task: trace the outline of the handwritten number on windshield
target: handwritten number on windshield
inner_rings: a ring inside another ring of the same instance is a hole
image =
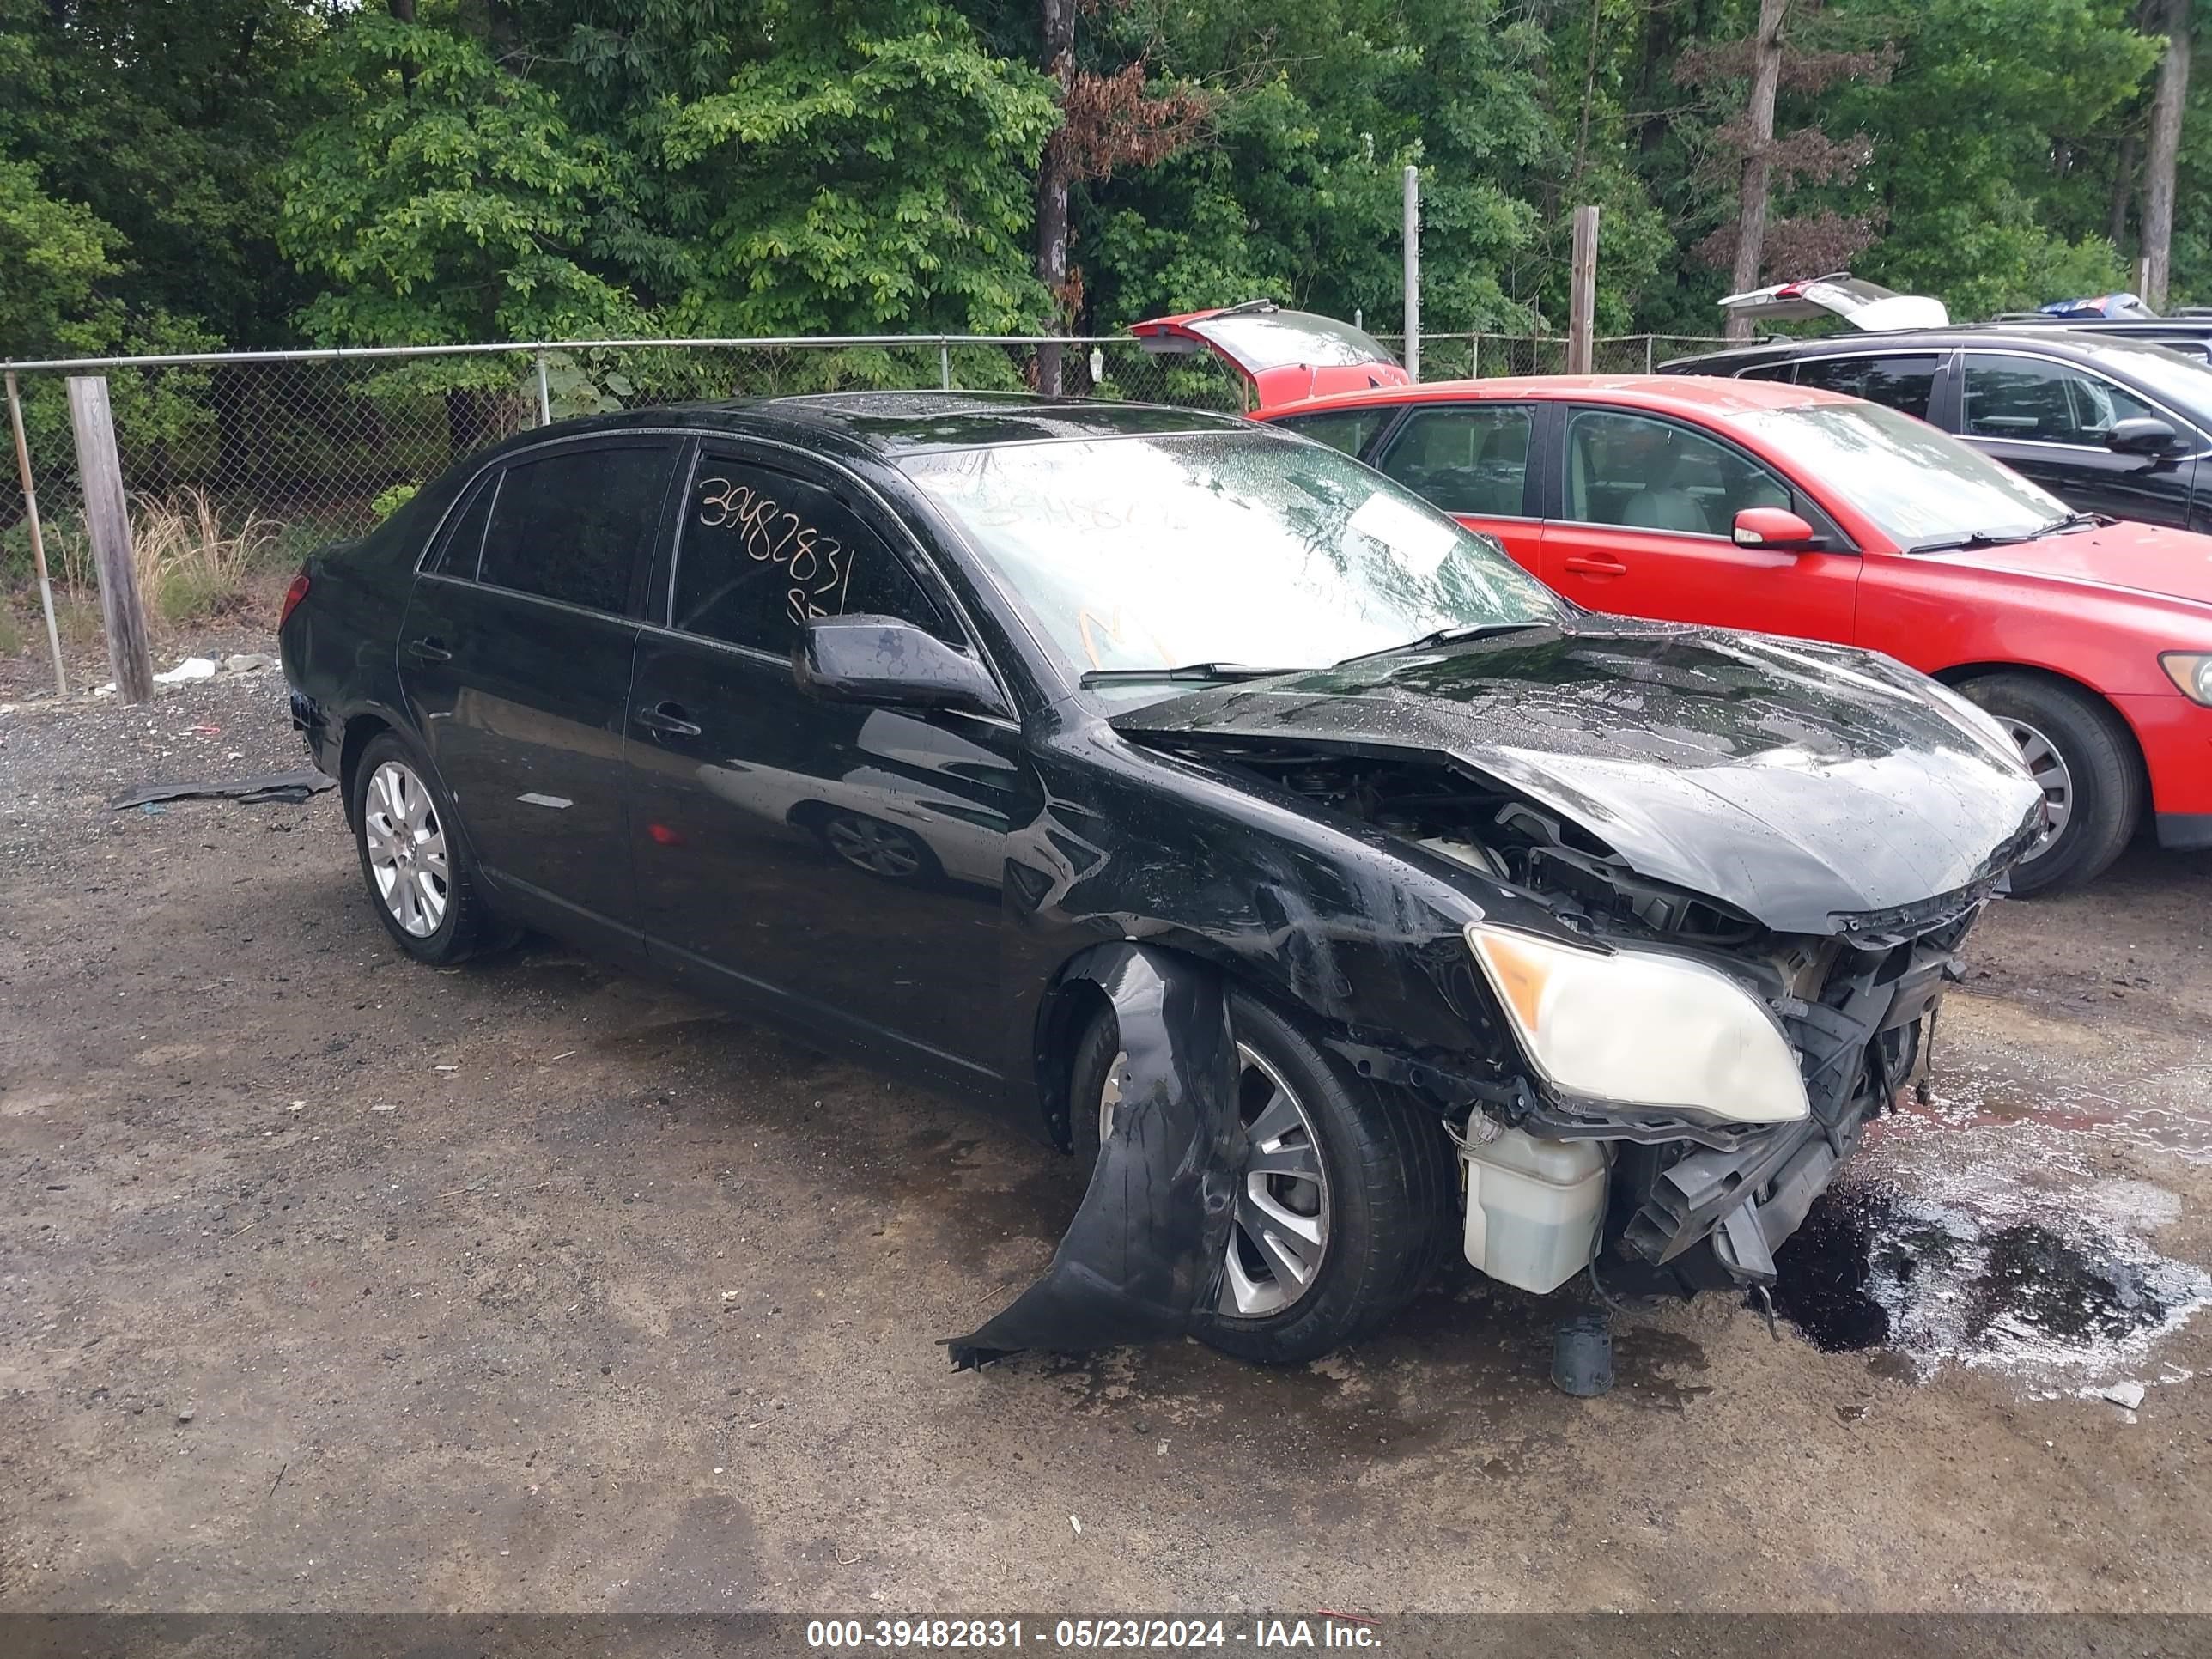
[[[714,477],[700,480],[698,523],[708,529],[731,528],[750,560],[782,567],[793,584],[787,592],[787,611],[795,626],[803,626],[809,618],[842,613],[851,571],[851,553],[842,544],[750,488],[724,477]]]

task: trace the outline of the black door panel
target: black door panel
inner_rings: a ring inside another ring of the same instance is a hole
[[[629,700],[627,753],[640,920],[653,956],[769,1013],[945,1079],[972,1083],[1003,1066],[1001,940],[1006,840],[1011,827],[1036,815],[1018,732],[1006,722],[943,711],[903,710],[824,702],[798,689],[788,657],[805,615],[892,614],[949,635],[957,632],[917,572],[824,483],[710,449],[700,455],[681,514],[672,581],[673,628],[645,630]]]
[[[482,543],[480,581],[477,558],[451,556],[453,534],[434,556],[450,574],[418,577],[400,630],[398,653],[402,690],[476,854],[491,879],[550,926],[620,939],[634,927],[635,901],[623,799],[623,749],[638,624],[629,612],[659,532],[673,470],[675,447],[665,441],[571,445],[521,457],[480,485],[459,523]]]

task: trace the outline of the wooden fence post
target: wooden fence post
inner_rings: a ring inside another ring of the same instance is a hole
[[[135,704],[152,700],[153,671],[145,619],[137,578],[131,523],[114,436],[107,384],[104,376],[70,376],[67,389],[80,472],[86,525],[97,569],[110,665],[121,701]]]
[[[1572,219],[1570,312],[1566,372],[1571,374],[1587,374],[1592,372],[1594,349],[1594,313],[1596,251],[1599,209],[1594,204],[1576,208]]]

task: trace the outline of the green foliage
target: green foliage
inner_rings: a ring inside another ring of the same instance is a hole
[[[1060,82],[1041,69],[1038,0],[419,0],[397,21],[387,1],[0,0],[0,352],[85,355],[209,345],[1028,331],[1055,310],[1033,272],[1036,171],[1060,114]],[[1143,0],[1078,8],[1073,72],[1107,78],[1135,64],[1151,97],[1206,104],[1196,141],[1077,171],[1068,300],[1080,328],[1106,331],[1144,315],[1267,295],[1394,330],[1401,310],[1400,173],[1414,164],[1423,180],[1424,322],[1431,331],[1557,329],[1565,322],[1570,210],[1600,204],[1599,328],[1711,332],[1735,206],[1745,78],[1725,67],[1753,29],[1758,0]],[[2136,256],[2146,106],[2163,43],[2142,33],[2136,0],[1796,0],[1788,27],[1794,51],[1857,52],[1881,72],[1785,76],[1777,125],[1867,154],[1850,173],[1784,167],[1774,214],[1870,228],[1862,275],[1942,295],[1961,318],[2126,283]],[[549,402],[563,415],[668,397],[927,381],[914,351],[869,349],[750,358],[714,375],[670,354],[575,350],[547,363]],[[345,383],[358,428],[439,401],[452,449],[535,421],[538,391],[527,356],[497,355],[385,367]],[[204,374],[118,377],[118,426],[129,444],[173,455],[304,453],[352,428],[296,433],[233,396],[219,431]],[[2176,299],[2212,297],[2211,66],[2199,70],[2185,125],[2173,262]],[[59,431],[58,385],[26,384],[40,442]],[[392,456],[391,477],[426,476],[440,459],[429,450]],[[960,372],[1017,379],[1015,362],[996,352]]]
[[[0,158],[33,167],[45,193],[97,221],[112,270],[100,274],[101,294],[128,313],[128,326],[107,325],[102,349],[130,336],[163,333],[147,319],[169,316],[183,332],[246,346],[282,342],[306,288],[273,246],[284,147],[321,104],[322,88],[295,72],[325,25],[330,9],[304,0],[196,0],[190,7],[144,0],[0,0]]]
[[[2154,76],[2161,43],[2134,32],[2133,7],[2117,0],[1931,0],[1906,14],[1899,70],[1887,86],[1846,91],[1838,100],[1843,118],[1881,136],[1864,180],[1886,215],[1886,236],[1857,269],[1893,286],[1939,295],[1963,319],[2128,284],[2124,261],[2102,234],[2112,184],[2109,165],[2096,165],[2102,129]],[[1887,0],[1854,0],[1893,22]]]
[[[793,9],[773,55],[740,67],[721,90],[656,109],[635,131],[643,157],[682,182],[666,193],[670,233],[691,245],[665,312],[679,331],[732,335],[1018,331],[1042,315],[1043,293],[1026,270],[1032,169],[1056,115],[1047,80],[1037,72],[986,52],[955,12],[908,4],[873,26],[838,16],[839,8]]]
[[[411,500],[420,489],[421,483],[410,481],[391,485],[375,495],[370,503],[370,514],[373,524],[381,524]]]
[[[585,337],[622,331],[639,320],[629,295],[578,258],[590,200],[607,185],[607,162],[599,147],[572,133],[549,90],[503,70],[483,42],[445,29],[372,16],[357,17],[329,38],[319,70],[349,89],[349,100],[305,134],[283,175],[281,246],[290,258],[331,284],[301,315],[306,331],[325,343],[418,344]]]
[[[1541,105],[1544,33],[1484,0],[1299,0],[1259,13],[1229,6],[1178,8],[1164,3],[1126,15],[1124,27],[1158,38],[1158,68],[1194,81],[1231,76],[1210,142],[1094,190],[1075,252],[1093,297],[1094,325],[1114,326],[1155,313],[1264,296],[1347,316],[1360,308],[1376,328],[1393,326],[1402,296],[1401,172],[1408,163],[1423,168],[1425,325],[1443,329],[1527,327],[1528,307],[1514,291],[1516,265],[1538,240],[1540,210],[1518,190],[1551,155],[1556,139]]]

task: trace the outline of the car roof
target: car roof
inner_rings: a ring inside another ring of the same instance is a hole
[[[556,423],[521,434],[510,447],[523,447],[552,437],[675,428],[778,439],[833,454],[893,459],[904,454],[1026,442],[1250,430],[1250,423],[1235,416],[1164,405],[1043,398],[1030,393],[903,391],[837,392],[769,398],[650,406]]]
[[[1328,411],[1351,406],[1395,405],[1466,400],[1588,400],[1689,416],[1719,418],[1776,409],[1860,402],[1848,396],[1789,383],[1681,374],[1620,376],[1542,375],[1425,382],[1362,392],[1335,394],[1282,405],[1267,411],[1268,418]]]
[[[2101,358],[2123,362],[2129,355],[2167,354],[2202,366],[2197,359],[2172,352],[2163,342],[2100,331],[2090,332],[2057,325],[2023,323],[1924,330],[1837,334],[1803,338],[1771,338],[1740,347],[1674,360],[1684,365],[1716,365],[1777,361],[1796,357],[1915,350],[1931,351],[1977,348],[2012,349],[2031,344],[2046,352],[2090,362]]]

